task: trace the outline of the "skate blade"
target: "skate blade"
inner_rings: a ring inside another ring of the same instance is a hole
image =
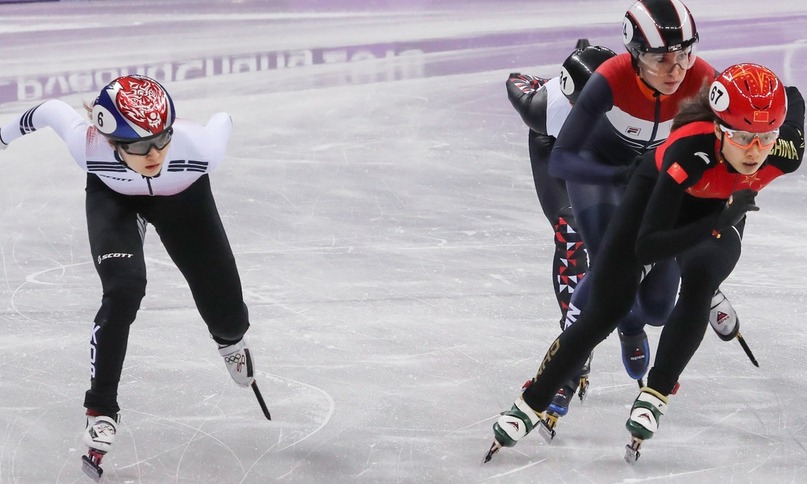
[[[267,420],[272,420],[271,415],[266,404],[261,392],[259,389],[255,380],[252,381],[251,387],[253,391],[261,409],[264,415]]]
[[[92,479],[97,482],[99,482],[101,478],[103,473],[103,469],[97,464],[87,455],[82,455],[82,469],[85,474]]]
[[[487,463],[488,462],[492,459],[493,455],[497,453],[502,447],[502,446],[495,438],[490,448],[484,459],[483,463]]]
[[[547,444],[551,444],[556,434],[554,427],[556,426],[559,416],[555,414],[551,413],[547,413],[546,418],[540,420],[538,427],[538,431],[541,436],[545,440]]]
[[[629,464],[635,464],[641,455],[639,450],[643,440],[636,437],[632,437],[631,443],[626,445],[625,461]]]

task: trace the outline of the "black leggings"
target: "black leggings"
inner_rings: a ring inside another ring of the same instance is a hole
[[[562,384],[574,376],[594,348],[612,332],[632,307],[641,280],[642,268],[635,255],[635,243],[646,205],[656,180],[637,175],[629,186],[621,205],[615,214],[607,231],[596,263],[587,276],[591,291],[588,303],[575,324],[566,329],[551,345],[532,384],[524,392],[524,399],[536,412],[545,410]],[[711,298],[714,292],[733,269],[740,255],[743,222],[738,223],[738,230],[727,232],[719,238],[710,237],[675,257],[681,272],[681,288],[678,300],[662,332],[654,364],[648,376],[648,385],[663,394],[669,394],[702,340],[708,322]]]
[[[624,187],[616,185],[601,185],[567,182],[568,192],[573,205],[578,226],[588,251],[591,262],[591,271],[599,264],[600,253],[604,248],[606,234],[619,207],[627,195]],[[634,303],[630,311],[625,312],[619,322],[619,331],[629,335],[638,334],[643,331],[646,324],[657,326],[664,324],[673,307],[680,277],[678,268],[672,260],[658,262],[653,271],[642,283],[638,291],[634,291]],[[590,281],[584,280],[572,297],[570,315],[574,315],[579,310],[584,310],[589,303]]]
[[[143,248],[146,221],[153,225],[168,253],[187,281],[196,305],[213,338],[221,344],[240,340],[249,326],[247,309],[243,301],[241,284],[234,258],[212,195],[208,175],[203,176],[183,192],[172,196],[126,196],[111,190],[96,175],[87,176],[86,199],[86,213],[91,252],[102,286],[103,293],[101,306],[95,318],[91,338],[91,388],[85,394],[85,407],[101,414],[112,415],[118,412],[117,391],[126,350],[130,324],[134,321],[146,288],[146,269]]]
[[[572,299],[572,296],[588,269],[588,256],[581,236],[577,230],[577,225],[571,206],[564,181],[549,175],[549,156],[554,143],[554,137],[530,130],[528,140],[529,153],[535,188],[543,212],[553,229],[555,248],[552,260],[552,283],[561,313],[561,327]]]

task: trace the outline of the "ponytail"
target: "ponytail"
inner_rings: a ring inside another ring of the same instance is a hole
[[[709,89],[709,85],[704,85],[696,95],[683,101],[680,106],[679,111],[674,118],[671,129],[673,131],[687,124],[699,121],[719,121],[710,106],[708,97]]]

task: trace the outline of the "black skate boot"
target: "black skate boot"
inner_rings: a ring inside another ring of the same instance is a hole
[[[565,383],[558,391],[547,409],[547,414],[553,414],[557,417],[565,416],[568,412],[570,403],[574,396],[575,395],[579,380],[576,378]]]
[[[591,369],[591,363],[593,359],[593,352],[592,352],[581,369],[578,380],[578,396],[581,402],[582,403],[586,398],[589,386],[589,377]]]

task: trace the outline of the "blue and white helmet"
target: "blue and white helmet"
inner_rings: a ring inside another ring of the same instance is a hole
[[[115,79],[103,88],[93,104],[92,121],[97,130],[103,135],[114,141],[134,141],[155,136],[169,129],[175,121],[175,112],[172,99],[161,84],[155,80],[141,75],[129,75]]]

